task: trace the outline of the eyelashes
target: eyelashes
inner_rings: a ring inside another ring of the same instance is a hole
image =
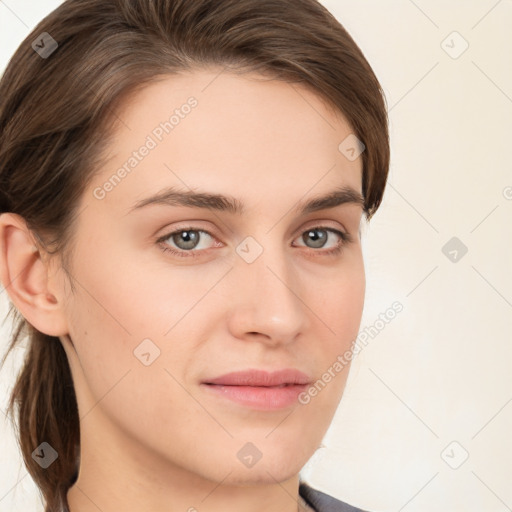
[[[163,252],[182,258],[196,258],[211,251],[211,248],[203,249],[187,249],[175,248],[169,245],[166,241],[172,238],[174,245],[178,239],[180,243],[188,244],[197,240],[201,241],[204,235],[214,240],[216,238],[206,230],[190,227],[175,230],[159,238],[157,242]],[[352,242],[353,238],[349,233],[325,226],[315,226],[304,231],[300,237],[303,241],[304,235],[309,236],[317,232],[329,233],[324,237],[327,242],[334,234],[340,239],[335,247],[329,249],[313,248],[306,246],[298,246],[306,248],[307,252],[314,253],[318,253],[318,257],[325,256],[336,256],[341,254],[345,246]],[[186,241],[178,238],[185,235]],[[318,238],[322,240],[322,235]]]

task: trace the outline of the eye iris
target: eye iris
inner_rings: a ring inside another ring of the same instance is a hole
[[[307,231],[308,232],[303,235],[303,238],[304,242],[307,242],[307,237],[311,237],[312,240],[313,238],[314,247],[322,247],[325,242],[327,238],[326,230],[320,229],[312,229]],[[318,237],[317,233],[321,233]]]
[[[185,230],[173,235],[173,242],[181,249],[193,249],[197,244],[199,239],[199,235],[197,231],[192,231]]]

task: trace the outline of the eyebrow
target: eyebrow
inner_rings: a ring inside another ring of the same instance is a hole
[[[222,212],[226,212],[237,215],[243,215],[245,212],[244,204],[238,199],[232,196],[203,192],[185,191],[181,191],[172,186],[164,189],[156,194],[135,203],[128,213],[138,210],[150,205],[184,206],[194,208],[200,208]],[[354,204],[359,205],[364,209],[365,202],[363,196],[356,190],[348,186],[341,186],[325,195],[317,196],[312,198],[307,201],[299,201],[295,207],[293,212],[303,215],[321,210],[333,208],[343,204]]]

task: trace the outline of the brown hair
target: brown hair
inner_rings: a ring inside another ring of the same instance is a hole
[[[39,23],[14,53],[0,81],[0,212],[19,213],[46,254],[59,254],[73,290],[73,279],[68,271],[78,203],[99,165],[116,117],[114,111],[121,101],[158,77],[208,66],[221,66],[240,73],[255,71],[274,79],[303,84],[344,115],[357,137],[364,143],[362,187],[365,200],[364,211],[368,221],[381,203],[387,179],[389,163],[388,120],[384,94],[371,68],[358,46],[338,21],[316,0],[82,0],[67,0]],[[12,415],[17,404],[18,438],[27,469],[42,493],[47,512],[68,511],[67,490],[77,479],[79,460],[80,432],[76,398],[67,358],[59,339],[40,332],[27,322],[11,303],[8,315],[13,315],[14,330],[2,364],[24,334],[28,336],[26,357],[10,397],[8,412]],[[32,452],[43,442],[49,443],[58,453],[58,459],[45,470],[32,458]],[[46,31],[59,46],[44,59],[32,45]]]

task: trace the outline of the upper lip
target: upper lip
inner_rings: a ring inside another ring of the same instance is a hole
[[[285,385],[304,385],[310,382],[308,375],[296,369],[291,368],[288,368],[270,372],[262,370],[252,369],[229,373],[203,382],[206,384],[244,386],[262,386],[267,387]]]

